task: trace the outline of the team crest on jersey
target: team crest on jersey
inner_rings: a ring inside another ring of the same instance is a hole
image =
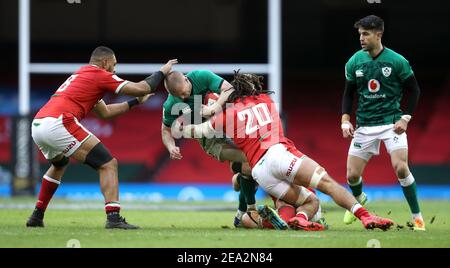
[[[379,81],[375,79],[370,79],[372,80],[369,80],[368,84],[368,88],[371,93],[375,93],[379,91],[380,87],[380,83]]]
[[[383,67],[382,70],[382,72],[385,77],[389,77],[391,74],[392,68],[390,67]]]

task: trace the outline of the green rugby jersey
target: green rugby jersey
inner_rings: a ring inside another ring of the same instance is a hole
[[[377,57],[373,58],[366,52],[361,50],[354,54],[345,65],[345,73],[346,79],[350,82],[356,83],[358,99],[358,107],[356,113],[356,126],[376,126],[390,124],[394,123],[401,118],[402,112],[400,108],[400,104],[402,97],[402,84],[413,72],[407,60],[399,54],[388,48],[384,47],[382,51]]]
[[[192,85],[192,91],[190,97],[185,100],[174,96],[169,93],[167,98],[163,105],[163,124],[168,127],[171,127],[172,123],[181,115],[191,112],[191,124],[194,117],[195,118],[201,118],[199,114],[204,98],[207,93],[212,92],[220,94],[220,89],[224,80],[224,79],[210,71],[206,70],[197,70],[190,72],[186,75]],[[194,99],[197,98],[198,102],[194,104]],[[198,107],[194,107],[195,104]]]

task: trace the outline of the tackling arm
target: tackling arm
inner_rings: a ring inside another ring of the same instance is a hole
[[[120,103],[110,104],[107,105],[103,100],[100,100],[96,105],[93,110],[99,118],[106,119],[111,119],[123,114],[130,110],[133,106],[140,104],[144,102],[150,98],[153,94],[148,94],[141,97],[138,97],[129,101]]]
[[[231,94],[234,90],[233,86],[228,82],[224,80],[220,88],[221,92],[218,99],[214,104],[209,107],[203,107],[202,115],[205,116],[211,116],[220,112]]]
[[[159,71],[154,73],[148,77],[141,81],[136,83],[134,82],[129,82],[123,86],[123,87],[120,91],[121,94],[124,94],[137,97],[141,97],[151,93],[155,91],[157,87],[164,78],[170,71],[174,64],[179,62],[175,59],[171,59],[166,64],[161,67]]]
[[[212,127],[210,121],[203,122],[205,123],[195,125],[191,124],[183,127],[183,137],[186,138],[196,138],[207,137],[211,137],[215,134],[215,130]]]

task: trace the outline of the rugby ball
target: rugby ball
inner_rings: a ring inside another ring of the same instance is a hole
[[[207,106],[211,106],[215,103],[216,103],[219,97],[219,94],[211,92],[206,94],[204,100],[204,104]]]

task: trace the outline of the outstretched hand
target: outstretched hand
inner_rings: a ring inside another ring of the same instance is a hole
[[[172,59],[170,60],[164,65],[160,68],[160,71],[164,73],[164,75],[167,75],[171,70],[173,65],[178,63],[178,60],[176,59]]]

